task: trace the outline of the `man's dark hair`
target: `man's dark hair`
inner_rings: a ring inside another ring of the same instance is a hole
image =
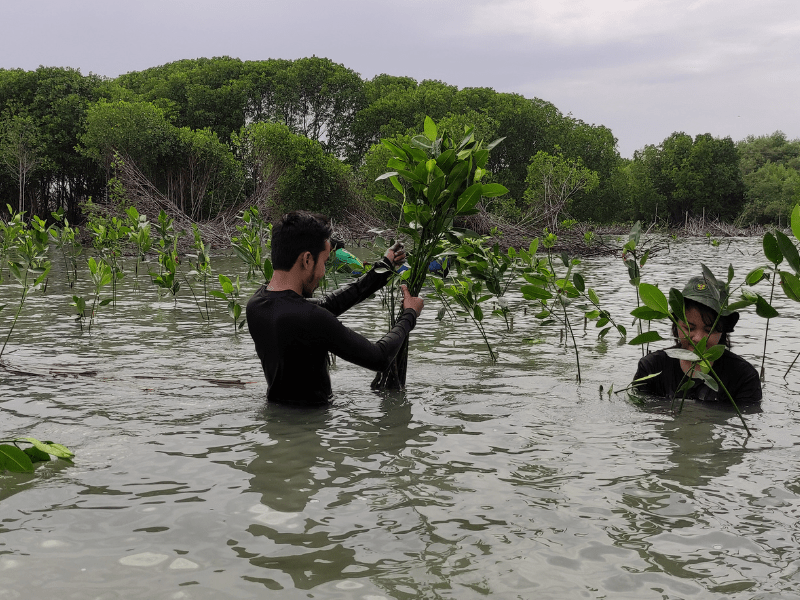
[[[284,215],[277,224],[273,224],[271,247],[271,259],[275,270],[290,271],[298,257],[306,251],[311,252],[314,257],[315,265],[320,253],[326,248],[325,242],[331,237],[332,232],[329,219],[325,216],[304,211],[294,211]]]

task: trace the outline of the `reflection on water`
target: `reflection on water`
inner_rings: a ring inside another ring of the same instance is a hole
[[[576,386],[573,349],[518,309],[513,333],[489,320],[489,333],[500,352],[500,362],[489,364],[481,337],[464,323],[436,323],[434,310],[426,310],[414,335],[407,391],[379,394],[369,391],[370,373],[339,361],[332,375],[337,400],[331,408],[304,411],[264,405],[264,382],[248,335],[233,336],[222,305],[211,325],[201,325],[190,298],[159,302],[150,290],[134,294],[127,281],[116,309],[106,307],[92,333],[82,335],[70,316],[71,292],[55,275],[45,296],[33,296],[11,341],[0,376],[0,432],[4,438],[28,434],[65,443],[78,452],[75,466],[51,462],[30,475],[0,476],[0,597],[46,592],[74,598],[253,598],[275,592],[289,598],[656,598],[796,598],[800,583],[800,471],[795,457],[800,371],[781,379],[799,345],[796,304],[776,302],[782,314],[771,327],[763,410],[746,415],[754,436],[746,440],[735,412],[690,402],[678,416],[666,401],[647,399],[641,406],[597,389],[625,388],[641,350],[578,328],[584,383]],[[666,286],[686,279],[698,256],[718,273],[732,261],[740,275],[760,262],[756,239],[725,249],[683,241],[647,262],[644,278]],[[587,282],[615,315],[625,315],[636,302],[623,267],[613,259],[595,259],[582,265]],[[736,351],[755,363],[760,359],[764,322],[748,313],[736,328]],[[346,323],[374,339],[386,328],[377,298],[345,315]],[[522,309],[522,298],[513,297],[512,308]],[[14,292],[4,284],[0,297]]]

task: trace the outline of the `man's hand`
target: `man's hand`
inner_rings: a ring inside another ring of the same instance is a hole
[[[406,285],[401,285],[401,291],[403,295],[403,309],[413,308],[418,317],[420,315],[424,305],[424,301],[421,297],[412,296],[408,289]]]
[[[385,256],[390,262],[396,268],[403,264],[406,259],[406,255],[403,244],[401,242],[397,242],[385,252]]]

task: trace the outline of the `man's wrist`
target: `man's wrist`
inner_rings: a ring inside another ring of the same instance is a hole
[[[395,268],[393,263],[387,256],[383,256],[377,263],[381,263],[392,272],[394,272]]]

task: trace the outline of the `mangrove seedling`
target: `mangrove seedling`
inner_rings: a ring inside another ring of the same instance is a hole
[[[791,239],[780,231],[775,231],[775,240],[778,250],[793,272],[784,270],[778,271],[781,287],[788,298],[796,302],[800,302],[800,256],[796,247]],[[791,231],[795,238],[800,242],[800,204],[796,204],[790,216]],[[784,375],[784,380],[800,356],[799,351]],[[778,263],[775,263],[776,269]]]
[[[459,274],[466,273],[471,280],[485,283],[487,290],[496,298],[498,307],[493,310],[492,314],[503,318],[508,332],[513,327],[507,300],[505,295],[511,285],[516,279],[517,272],[520,264],[517,251],[513,247],[504,252],[500,248],[498,243],[488,246],[486,242],[489,238],[485,236],[477,237],[470,237],[462,233],[454,231],[449,235],[450,239],[456,238],[458,242],[455,246],[455,261]]]
[[[151,227],[146,215],[140,214],[135,207],[131,206],[126,210],[128,231],[128,241],[134,249],[136,254],[135,274],[135,287],[138,288],[138,272],[140,264],[146,260],[146,253],[152,248]]]
[[[497,356],[493,350],[482,323],[484,314],[481,304],[492,298],[492,294],[482,294],[482,282],[468,279],[460,279],[446,287],[441,279],[432,279],[437,292],[442,297],[445,293],[463,310],[456,312],[456,315],[469,317],[479,331],[489,352],[491,362],[496,362]]]
[[[112,275],[112,304],[116,306],[117,290],[117,281],[121,280],[124,276],[122,260],[122,242],[128,240],[129,228],[122,219],[113,216],[111,219],[101,218],[90,220],[89,225],[93,235],[93,245],[98,250],[101,260],[110,267]]]
[[[11,255],[8,261],[9,271],[21,286],[20,301],[0,352],[1,358],[17,322],[25,302],[30,292],[40,288],[46,279],[51,267],[51,263],[47,256],[50,236],[45,226],[45,222],[38,217],[34,215],[29,227],[25,226],[17,233],[15,245],[11,249]]]
[[[219,280],[222,291],[216,290],[209,290],[210,294],[227,302],[227,308],[229,317],[233,320],[234,332],[237,333],[244,326],[246,319],[238,320],[242,313],[242,307],[239,302],[239,298],[241,290],[239,278],[237,274],[235,282],[223,274],[218,275]]]
[[[651,250],[641,243],[641,221],[637,221],[631,229],[629,233],[628,241],[624,245],[622,251],[622,260],[628,270],[629,278],[629,283],[633,286],[636,291],[636,301],[637,307],[641,307],[641,300],[639,294],[638,287],[641,280],[641,270],[648,260]],[[636,318],[634,320],[637,335],[642,334],[642,319]],[[646,355],[646,349],[643,344],[642,349],[642,356]]]
[[[160,269],[157,275],[154,271],[150,273],[152,280],[159,290],[159,297],[162,291],[171,294],[175,303],[177,303],[177,294],[180,288],[180,281],[178,275],[179,260],[178,256],[177,249],[173,247],[167,251],[159,249],[158,256],[158,260]]]
[[[212,274],[211,260],[200,232],[196,224],[192,224],[193,235],[194,241],[192,247],[196,253],[186,255],[191,267],[190,271],[184,275],[185,280],[196,303],[202,319],[206,320],[210,322],[210,316],[208,304],[208,281]],[[202,304],[195,291],[191,282],[193,280],[202,284]],[[205,306],[205,313],[202,311]]]
[[[71,464],[74,453],[63,445],[49,441],[42,442],[32,437],[25,437],[8,440],[0,440],[0,473],[6,471],[20,473],[34,473],[34,464],[50,461],[50,455],[65,461]],[[22,445],[27,446],[22,449]]]
[[[560,324],[566,334],[572,341],[575,354],[577,371],[576,378],[580,384],[581,378],[579,352],[574,333],[574,327],[568,310],[578,299],[583,299],[584,303],[575,306],[583,312],[584,323],[590,320],[596,321],[596,327],[601,329],[597,337],[602,340],[613,327],[622,338],[627,335],[625,327],[616,323],[609,312],[601,308],[599,297],[593,288],[587,288],[584,278],[581,274],[572,272],[575,267],[582,263],[579,259],[570,257],[564,252],[559,257],[567,272],[562,277],[558,273],[553,258],[552,249],[558,237],[545,229],[545,234],[542,244],[547,251],[547,256],[542,258],[537,257],[539,238],[533,240],[528,250],[521,250],[519,254],[523,267],[523,277],[527,283],[520,288],[524,298],[536,302],[539,309],[535,316],[543,325]]]
[[[386,165],[392,170],[380,176],[379,180],[388,179],[400,198],[381,195],[375,197],[397,207],[402,216],[399,232],[405,235],[413,247],[408,254],[409,275],[406,281],[410,294],[419,296],[429,274],[428,265],[443,252],[447,233],[452,230],[456,216],[475,214],[477,205],[483,197],[498,197],[508,192],[501,184],[481,182],[487,171],[490,150],[502,140],[496,140],[487,145],[475,138],[474,127],[467,127],[461,141],[440,133],[432,118],[426,117],[424,123],[424,135],[414,136],[409,143],[396,144],[385,139],[381,142],[393,155]],[[405,384],[407,368],[408,346],[407,340],[390,367],[377,375],[372,384],[374,388],[402,388]],[[393,326],[399,315],[391,313],[390,322]]]
[[[263,276],[264,282],[269,282],[273,274],[273,267],[269,257],[270,247],[271,224],[266,224],[261,216],[257,207],[253,206],[243,211],[241,218],[244,224],[235,226],[238,234],[231,238],[231,245],[235,253],[248,266],[247,281],[252,280],[258,272]]]
[[[78,257],[82,254],[83,249],[79,241],[79,228],[70,226],[68,219],[64,215],[64,211],[62,207],[56,211],[51,213],[57,224],[50,227],[49,232],[54,242],[57,249],[60,250],[64,259],[65,270],[69,287],[72,288],[77,280]]]
[[[11,206],[7,204],[7,209],[9,213],[9,220],[7,221],[0,219],[0,283],[2,283],[4,272],[6,268],[8,260],[13,250],[18,245],[21,236],[26,227],[26,223],[23,220],[24,212],[15,212]]]
[[[108,305],[113,300],[110,298],[100,299],[102,289],[112,283],[113,277],[112,267],[102,259],[98,261],[93,257],[88,258],[88,266],[93,287],[92,304],[89,313],[89,325],[88,330],[90,331],[96,316],[97,308]],[[71,305],[75,308],[77,316],[75,320],[80,324],[82,330],[86,318],[87,308],[87,301],[82,297],[74,295]]]

